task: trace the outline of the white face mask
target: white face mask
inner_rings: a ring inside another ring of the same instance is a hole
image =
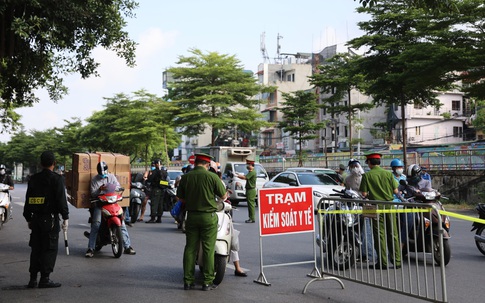
[[[402,169],[396,169],[396,174],[401,175],[403,174],[404,169],[400,168]]]
[[[5,169],[0,169],[0,175],[4,175],[5,173]]]
[[[351,168],[351,172],[354,174],[359,174],[360,173],[360,169],[357,167],[353,167],[355,168]]]

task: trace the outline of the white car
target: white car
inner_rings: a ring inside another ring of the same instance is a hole
[[[323,198],[329,198],[331,194],[336,194],[336,191],[341,191],[345,187],[340,186],[334,179],[324,173],[320,173],[297,171],[285,171],[278,174],[269,181],[264,184],[263,188],[276,188],[281,187],[304,186],[311,186],[313,190],[313,197],[314,209],[316,210],[319,202]],[[328,200],[329,203],[322,208],[327,208],[332,202]]]

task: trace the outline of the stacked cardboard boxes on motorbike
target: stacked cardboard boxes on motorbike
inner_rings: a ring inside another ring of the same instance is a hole
[[[129,196],[131,176],[130,169],[130,157],[120,154],[101,152],[97,153],[77,153],[73,154],[71,171],[66,172],[66,185],[68,201],[77,208],[89,208],[91,204],[90,189],[90,181],[97,173],[97,165],[100,161],[104,161],[108,166],[108,171],[115,175],[121,186],[125,189],[123,193],[124,200],[118,203],[121,206],[129,206]]]

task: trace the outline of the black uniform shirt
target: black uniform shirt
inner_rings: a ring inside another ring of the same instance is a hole
[[[28,185],[24,207],[23,215],[29,223],[32,219],[33,214],[61,214],[63,220],[67,220],[69,217],[69,213],[66,196],[64,180],[60,175],[48,169],[43,169],[42,171],[33,175],[30,179]],[[37,197],[45,198],[43,199],[34,199]]]

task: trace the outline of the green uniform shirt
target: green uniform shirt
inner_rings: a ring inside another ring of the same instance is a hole
[[[208,212],[213,212],[217,211],[216,196],[222,197],[226,194],[226,189],[218,176],[214,173],[207,171],[203,166],[197,166],[188,173],[182,176],[177,191],[177,196],[180,198],[185,200],[185,208],[187,211]]]
[[[245,176],[246,178],[246,183],[245,188],[248,189],[255,189],[256,187],[256,183],[257,175],[256,177],[256,172],[253,168],[253,171],[247,172],[249,173]]]
[[[383,169],[379,166],[376,166],[362,176],[362,181],[359,190],[362,192],[368,192],[368,198],[371,200],[392,201],[393,199],[394,189],[398,188],[398,183],[391,172]]]

